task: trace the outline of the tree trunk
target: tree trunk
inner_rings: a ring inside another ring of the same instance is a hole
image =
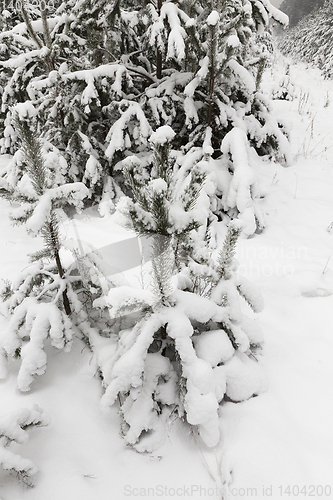
[[[69,301],[67,293],[67,290],[65,289],[62,294],[63,299],[63,303],[65,311],[68,316],[71,314],[71,310]],[[63,270],[59,254],[57,250],[56,250],[55,254],[55,258],[59,274],[60,277],[63,278]]]
[[[213,97],[214,93],[215,83],[215,41],[216,43],[215,36],[215,27],[211,27],[211,40],[210,45],[211,43],[210,52],[210,64],[209,87],[208,91],[209,95],[208,108],[207,115],[207,125],[211,127],[212,115]]]
[[[51,239],[53,243],[53,250],[56,263],[59,275],[61,279],[63,279],[64,273],[62,265],[60,258],[57,242],[57,237],[56,232],[54,229],[52,222],[49,223],[49,228]],[[69,316],[71,313],[70,303],[68,297],[66,288],[62,293],[63,301],[64,308],[67,315]]]
[[[156,49],[156,76],[159,81],[162,77],[162,64],[163,62],[161,49],[157,46]],[[158,0],[157,4],[158,14],[160,14],[163,2],[163,0]]]

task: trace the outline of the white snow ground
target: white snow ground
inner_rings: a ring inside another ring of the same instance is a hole
[[[17,479],[0,470],[0,493],[2,500],[104,500],[132,498],[172,498],[242,499],[333,498],[333,365],[332,361],[333,337],[331,324],[333,297],[333,81],[323,81],[318,71],[302,65],[293,65],[290,70],[296,96],[293,101],[277,101],[275,109],[290,124],[294,161],[289,168],[268,162],[260,172],[260,182],[268,193],[261,205],[266,214],[267,227],[262,234],[240,241],[237,255],[242,273],[261,288],[265,301],[265,310],[256,317],[265,332],[264,364],[269,384],[267,393],[242,403],[225,403],[221,408],[221,444],[214,450],[207,450],[182,422],[175,422],[163,447],[153,455],[141,455],[126,448],[119,434],[119,422],[116,408],[107,415],[100,410],[101,385],[94,372],[89,349],[77,339],[70,354],[49,349],[47,373],[34,382],[31,392],[23,395],[16,390],[17,367],[12,365],[9,377],[0,384],[0,416],[37,402],[52,419],[47,427],[31,429],[28,443],[13,448],[40,468],[32,488],[17,483]],[[1,278],[11,278],[27,264],[26,253],[38,249],[38,242],[27,237],[22,227],[11,227],[8,219],[9,205],[0,199],[1,260],[0,273]],[[77,221],[80,237],[101,246],[126,238],[132,243],[131,236],[108,221],[88,216]],[[280,81],[286,63],[279,61],[267,83]],[[137,254],[133,245],[133,257],[136,266]],[[4,328],[4,319],[0,314],[0,328]],[[9,159],[1,157],[3,165]]]

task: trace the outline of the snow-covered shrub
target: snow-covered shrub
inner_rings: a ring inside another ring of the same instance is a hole
[[[104,407],[119,401],[123,422],[123,432],[126,442],[140,451],[150,450],[159,446],[165,437],[165,431],[170,422],[170,415],[177,415],[196,428],[207,446],[215,446],[219,441],[218,406],[224,400],[241,401],[261,392],[264,388],[263,373],[252,353],[262,341],[262,336],[255,323],[242,314],[239,294],[245,297],[254,310],[259,312],[262,306],[260,296],[257,291],[253,292],[249,283],[242,280],[221,259],[213,270],[214,281],[209,296],[201,296],[193,291],[176,288],[171,290],[163,302],[147,290],[115,289],[110,291],[107,300],[111,315],[128,312],[133,312],[133,308],[142,307],[142,319],[132,328],[120,331],[117,343],[113,340],[107,346],[111,355],[103,356],[104,343],[100,349],[96,345],[96,356],[100,361],[100,368],[106,390],[102,400]],[[195,281],[186,275],[181,277],[181,282],[186,281],[187,289],[195,289]],[[193,273],[196,279],[207,279],[206,275],[201,276],[196,269]],[[219,263],[226,277],[218,275]]]
[[[45,256],[42,250],[37,261],[26,267],[6,289],[3,294],[3,309],[8,319],[8,325],[0,334],[0,379],[6,378],[8,371],[8,362],[20,357],[20,364],[17,380],[17,386],[20,391],[29,391],[32,383],[36,377],[45,373],[47,365],[47,358],[45,347],[49,342],[55,348],[69,351],[73,341],[74,332],[81,335],[85,341],[90,342],[90,337],[97,335],[97,329],[101,332],[111,329],[112,323],[107,314],[103,316],[92,309],[92,304],[95,299],[105,294],[114,284],[103,275],[103,261],[94,250],[88,247],[85,255],[80,256],[76,242],[69,240],[62,243],[62,251],[74,252],[74,261],[63,267],[63,275],[60,279],[57,267],[53,259]],[[68,300],[69,316],[64,308],[63,295],[64,290]]]
[[[27,485],[32,486],[30,478],[38,471],[37,467],[33,464],[31,460],[22,457],[10,449],[10,445],[13,443],[23,444],[28,440],[29,436],[27,430],[31,427],[35,426],[48,425],[48,420],[43,413],[43,410],[36,405],[30,409],[24,408],[10,413],[4,416],[0,416],[0,467],[5,470],[14,472],[18,474],[19,479],[23,480]]]
[[[35,297],[27,297],[16,307],[11,319],[7,328],[0,336],[0,342],[2,353],[0,361],[2,379],[7,375],[6,364],[9,358],[14,358],[19,356],[21,359],[21,364],[18,375],[17,384],[20,391],[28,391],[35,376],[44,374],[46,369],[47,362],[47,358],[44,346],[47,337],[50,337],[52,345],[59,349],[66,349],[70,348],[73,334],[71,327],[71,322],[65,313],[62,312],[54,302],[47,303],[38,301]]]
[[[278,81],[276,85],[272,90],[272,95],[273,99],[292,101],[295,95],[295,85],[291,78],[290,71],[290,65],[288,64],[286,68],[285,73],[282,78]]]
[[[163,440],[172,415],[177,415],[196,428],[207,446],[215,446],[219,439],[218,411],[220,402],[226,398],[238,402],[259,393],[264,386],[261,370],[252,354],[262,343],[262,335],[255,322],[242,313],[242,296],[256,313],[262,309],[261,295],[250,283],[237,275],[233,258],[242,223],[234,221],[230,224],[225,242],[215,262],[206,252],[206,259],[196,260],[197,256],[202,254],[202,246],[198,251],[193,245],[200,220],[193,215],[201,213],[196,204],[204,178],[194,184],[190,178],[183,188],[174,184],[173,166],[168,151],[170,141],[174,136],[170,127],[161,127],[151,137],[154,153],[152,170],[144,176],[137,159],[128,158],[129,179],[134,190],[134,201],[127,199],[120,207],[121,214],[126,216],[130,225],[140,234],[148,235],[153,239],[152,282],[148,289],[141,290],[128,287],[120,287],[110,290],[105,300],[95,300],[95,307],[108,307],[112,319],[135,314],[116,335],[102,342],[97,340],[93,346],[105,388],[102,403],[107,407],[119,401],[123,424],[122,429],[126,442],[140,451],[150,450],[159,446]],[[183,260],[177,256],[177,238],[187,235],[192,244],[186,246],[189,252]],[[178,258],[179,266],[174,265]]]
[[[238,127],[234,127],[224,138],[221,145],[222,155],[215,163],[215,169],[217,180],[220,177],[224,178],[224,183],[218,182],[221,187],[216,189],[217,194],[221,194],[221,198],[218,205],[223,213],[230,215],[231,219],[238,215],[240,219],[244,222],[243,233],[247,235],[253,234],[256,230],[260,231],[264,228],[265,224],[263,215],[259,206],[259,201],[261,194],[256,176],[255,169],[256,163],[260,161],[256,152],[249,146],[244,131]]]

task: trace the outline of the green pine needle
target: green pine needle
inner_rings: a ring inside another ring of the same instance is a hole
[[[241,232],[241,229],[234,226],[230,223],[226,237],[224,241],[223,247],[218,256],[217,262],[216,269],[221,278],[226,279],[230,279],[231,275],[231,267],[234,257],[236,249],[236,245]]]

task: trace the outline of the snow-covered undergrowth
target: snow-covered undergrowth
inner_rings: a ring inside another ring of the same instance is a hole
[[[91,353],[77,338],[70,353],[47,348],[48,372],[34,382],[30,393],[23,395],[15,392],[18,364],[11,363],[8,378],[0,384],[0,416],[38,403],[53,419],[47,427],[30,431],[30,441],[19,446],[18,453],[38,466],[34,490],[21,486],[8,473],[0,470],[1,496],[3,500],[57,500],[81,500],[155,496],[181,498],[185,496],[221,499],[223,487],[228,499],[253,498],[294,498],[302,489],[314,498],[322,497],[320,486],[327,494],[331,485],[333,434],[331,425],[333,414],[331,383],[333,372],[331,357],[333,340],[330,323],[333,295],[333,198],[333,137],[330,127],[332,110],[325,97],[333,92],[332,82],[322,80],[318,70],[305,70],[304,66],[290,66],[290,79],[294,89],[294,100],[274,102],[275,109],[291,129],[293,163],[287,168],[271,163],[264,164],[259,171],[260,187],[268,193],[259,205],[266,218],[266,230],[252,238],[238,240],[238,273],[258,285],[265,299],[265,310],[255,317],[265,334],[264,358],[260,361],[267,373],[269,391],[242,403],[224,402],[219,410],[219,426],[222,438],[217,448],[208,451],[191,429],[177,420],[167,431],[168,438],[157,452],[141,456],[126,448],[118,432],[119,418],[114,407],[106,414],[100,410],[101,387]],[[23,229],[11,227],[7,217],[9,205],[1,200],[1,277],[11,278],[27,264],[26,253],[39,247],[34,240],[27,240]],[[81,239],[103,247],[124,238],[125,231],[89,212],[77,220],[76,225]],[[287,63],[280,62],[271,78],[267,77],[266,86],[282,78]],[[140,283],[140,266],[136,272],[125,271],[126,278]],[[219,244],[225,239],[225,227],[217,224]],[[2,329],[6,321],[0,315]]]
[[[30,486],[29,477],[35,474],[38,470],[36,466],[28,459],[24,459],[10,449],[10,445],[14,442],[20,444],[25,443],[28,438],[27,428],[31,426],[46,425],[47,421],[43,415],[43,410],[36,405],[30,410],[24,408],[12,413],[6,415],[0,418],[0,465],[5,470],[15,471],[20,479]]]

